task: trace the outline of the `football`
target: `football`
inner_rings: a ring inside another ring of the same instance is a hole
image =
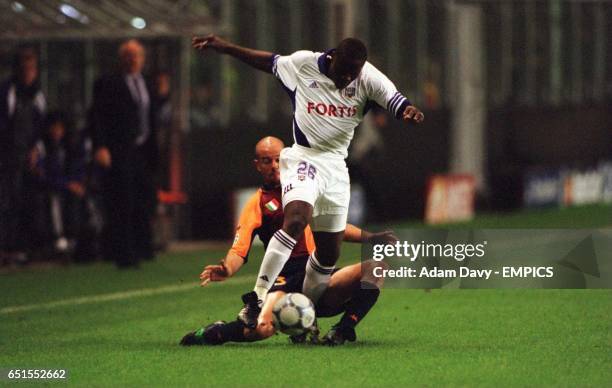
[[[288,293],[276,302],[273,309],[273,314],[274,324],[277,330],[289,335],[297,335],[301,334],[311,327],[314,323],[316,315],[313,303],[309,298],[302,294],[298,293]]]

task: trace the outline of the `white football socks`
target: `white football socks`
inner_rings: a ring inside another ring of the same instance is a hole
[[[257,293],[259,300],[263,301],[285,264],[289,258],[296,243],[294,239],[280,228],[271,238],[262,261],[254,290]]]
[[[306,268],[306,272],[303,287],[303,293],[312,300],[315,304],[327,288],[331,276],[335,266],[325,266],[320,264],[313,253],[309,258]]]

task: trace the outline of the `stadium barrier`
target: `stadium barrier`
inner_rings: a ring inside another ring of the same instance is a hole
[[[529,169],[525,174],[524,181],[523,202],[525,207],[531,208],[535,207],[568,206],[574,206],[603,203],[612,203],[612,161],[602,161],[598,165],[588,168]]]

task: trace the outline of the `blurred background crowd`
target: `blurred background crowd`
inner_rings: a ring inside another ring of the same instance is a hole
[[[152,221],[157,201],[157,188],[163,184],[157,167],[163,159],[160,153],[157,132],[166,130],[170,114],[168,75],[161,72],[150,80],[142,75],[146,55],[144,47],[135,39],[123,42],[119,47],[117,68],[102,76],[95,82],[92,102],[84,128],[75,128],[74,119],[66,112],[47,109],[47,98],[41,88],[38,53],[33,47],[26,45],[18,46],[13,61],[13,73],[0,87],[0,145],[0,257],[4,263],[24,264],[37,255],[47,259],[55,257],[72,258],[77,261],[89,261],[101,256],[114,261],[121,267],[136,267],[140,261],[152,259],[154,255]]]
[[[431,209],[434,219],[445,221],[448,209],[463,208],[466,191],[474,193],[475,211],[513,211],[526,207],[560,207],[612,201],[612,6],[608,1],[368,0],[142,0],[97,2],[81,0],[0,0],[0,223],[0,256],[5,264],[57,256],[82,261],[105,257],[123,268],[135,267],[173,239],[228,239],[231,235],[241,190],[259,184],[249,165],[257,138],[274,134],[290,145],[292,105],[274,79],[225,56],[200,56],[190,49],[190,36],[215,32],[239,44],[285,54],[301,49],[322,51],[334,46],[342,37],[355,36],[367,42],[370,61],[395,81],[399,89],[426,113],[427,121],[419,127],[408,127],[376,109],[356,132],[348,161],[352,167],[354,222],[383,223],[400,220],[424,220]],[[451,180],[431,180],[439,175],[454,175]],[[457,175],[470,178],[456,184]]]

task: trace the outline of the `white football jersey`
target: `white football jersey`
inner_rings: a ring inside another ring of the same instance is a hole
[[[327,74],[330,52],[326,53],[307,51],[298,51],[288,56],[274,55],[272,72],[281,82],[291,97],[294,111],[293,128],[294,141],[299,145],[337,154],[347,157],[349,145],[354,135],[354,131],[374,102],[385,108],[399,119],[404,110],[410,103],[387,77],[370,63],[366,61],[358,77],[342,90],[338,90]]]

